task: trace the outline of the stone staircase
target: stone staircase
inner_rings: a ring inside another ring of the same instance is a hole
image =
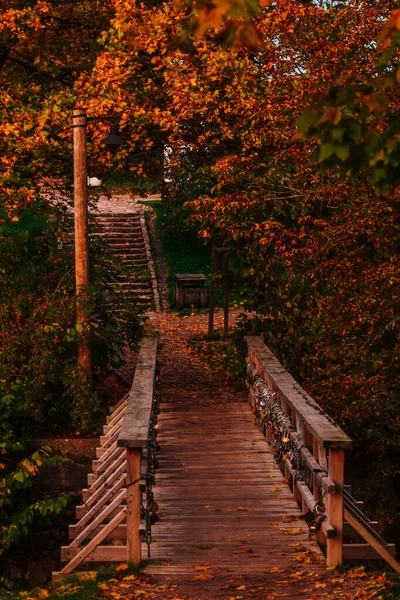
[[[123,294],[134,298],[138,305],[151,309],[159,310],[159,303],[155,273],[143,211],[138,210],[130,212],[102,212],[95,217],[94,229],[90,236],[101,236],[105,241],[110,251],[118,255],[128,270],[128,276],[119,276],[115,282],[109,283]]]

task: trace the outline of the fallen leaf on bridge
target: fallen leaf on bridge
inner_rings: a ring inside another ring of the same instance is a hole
[[[322,564],[324,561],[322,557],[317,553],[310,550],[307,550],[288,560],[298,562],[302,562],[305,564]]]
[[[285,571],[282,569],[280,569],[276,567],[269,569],[269,572],[272,573],[282,573]]]
[[[238,506],[238,510],[241,511],[248,511],[248,508],[242,506]]]
[[[203,507],[207,510],[211,511],[215,511],[217,510],[214,506],[210,505],[206,505]]]
[[[286,528],[284,527],[279,529],[286,535],[298,535],[304,532],[302,531],[304,530],[297,528]]]
[[[203,572],[201,571],[206,571],[210,570],[210,566],[208,565],[196,565],[193,570]]]
[[[194,578],[195,580],[199,580],[204,581],[209,580],[214,578],[214,576],[209,573],[200,573],[199,575],[195,575]]]

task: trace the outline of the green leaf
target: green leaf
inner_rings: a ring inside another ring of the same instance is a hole
[[[302,113],[302,115],[297,119],[296,123],[297,125],[303,133],[308,133],[310,129],[314,127],[317,122],[318,118],[316,114],[310,108],[306,108]]]

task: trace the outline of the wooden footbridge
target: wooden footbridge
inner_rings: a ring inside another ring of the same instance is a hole
[[[58,580],[85,562],[142,562],[147,573],[186,574],[197,568],[217,567],[236,574],[262,573],[272,569],[285,569],[302,560],[302,568],[321,570],[347,559],[382,557],[399,573],[400,567],[394,558],[395,548],[381,539],[377,532],[377,523],[370,521],[361,511],[362,503],[355,501],[344,481],[345,453],[352,441],[293,379],[258,337],[248,337],[248,372],[249,404],[240,400],[228,402],[219,395],[202,399],[201,393],[178,399],[172,395],[160,405],[157,389],[157,338],[146,338],[143,342],[131,391],[114,409],[108,418],[83,498],[83,504],[76,509],[77,523],[70,526],[71,543],[61,549],[65,566],[53,576]]]

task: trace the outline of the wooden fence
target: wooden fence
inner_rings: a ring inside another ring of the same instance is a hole
[[[92,472],[88,476],[88,488],[82,491],[83,504],[76,507],[77,523],[68,529],[72,543],[61,548],[61,559],[68,562],[59,572],[53,573],[53,580],[57,582],[83,562],[114,562],[131,561],[139,565],[141,558],[142,538],[150,545],[151,539],[151,523],[156,520],[155,505],[152,488],[155,482],[156,453],[157,449],[156,434],[156,425],[158,406],[155,395],[156,358],[158,338],[148,337],[143,340],[131,390],[113,409],[103,429],[104,434],[96,451],[96,459],[92,464]]]
[[[395,550],[394,544],[386,544],[377,533],[377,523],[370,520],[359,510],[363,503],[355,501],[351,494],[350,486],[344,486],[345,451],[351,448],[351,440],[329,416],[305,391],[284,368],[259,337],[246,337],[248,348],[248,375],[249,401],[268,442],[272,445],[276,464],[282,469],[295,497],[309,521],[310,533],[325,550],[328,567],[340,564],[343,559],[372,558],[383,557],[397,572],[400,565],[394,560]],[[352,539],[363,538],[367,543],[343,543],[344,535]]]

